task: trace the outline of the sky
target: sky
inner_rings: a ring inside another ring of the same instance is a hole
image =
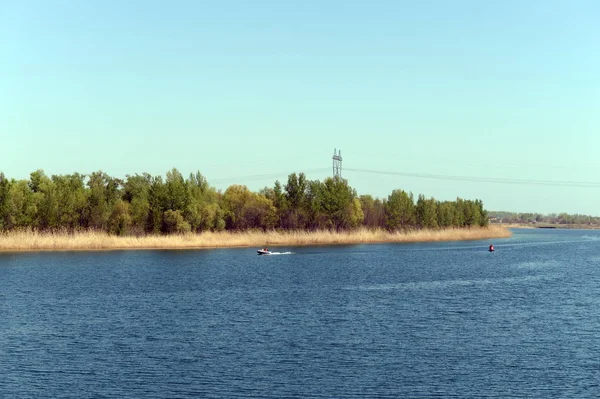
[[[0,171],[10,178],[27,179],[32,171],[42,169],[49,175],[103,171],[116,178],[143,172],[162,176],[175,167],[185,176],[199,170],[215,188],[223,190],[232,184],[243,184],[256,191],[277,181],[286,182],[288,174],[304,172],[310,180],[331,177],[333,149],[342,150],[342,175],[357,192],[385,199],[395,188],[442,200],[481,199],[489,211],[600,214],[600,3],[596,1],[356,1],[240,1],[140,1],[0,0]]]

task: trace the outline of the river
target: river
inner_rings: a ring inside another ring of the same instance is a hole
[[[512,238],[463,242],[292,247],[270,248],[281,255],[257,256],[255,249],[12,253],[0,254],[0,398],[375,398],[466,397],[595,398],[600,390],[600,231],[515,229]],[[486,251],[491,242],[497,251]]]

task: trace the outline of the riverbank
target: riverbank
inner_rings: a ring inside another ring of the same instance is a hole
[[[280,232],[276,231],[262,232],[253,231],[236,233],[228,232],[207,232],[200,234],[195,234],[160,236],[115,236],[100,232],[82,232],[73,234],[63,233],[11,232],[0,235],[0,251],[6,252],[13,251],[117,250],[150,249],[183,249],[247,247],[347,244],[395,242],[399,243],[474,240],[510,237],[512,232],[505,227],[492,226],[487,228],[473,228],[434,230],[425,230],[391,233],[384,230],[373,230],[363,229],[341,233],[326,231],[308,232],[304,231]]]
[[[495,223],[490,225],[493,227],[520,228],[528,228],[532,229],[537,228],[563,229],[571,229],[594,230],[600,230],[600,225],[592,224],[562,224],[540,223]]]

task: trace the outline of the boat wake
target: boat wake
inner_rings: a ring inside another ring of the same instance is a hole
[[[583,240],[590,241],[600,241],[600,236],[596,236],[584,235],[581,237]]]

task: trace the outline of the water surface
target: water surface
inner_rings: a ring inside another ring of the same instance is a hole
[[[172,251],[73,252],[0,254],[0,397],[14,398],[47,397],[241,398],[476,397],[597,397],[600,390],[600,232],[576,230],[515,230],[512,238],[466,242],[271,248],[292,254],[258,257],[254,248]],[[489,253],[486,246],[493,242],[497,251]]]

